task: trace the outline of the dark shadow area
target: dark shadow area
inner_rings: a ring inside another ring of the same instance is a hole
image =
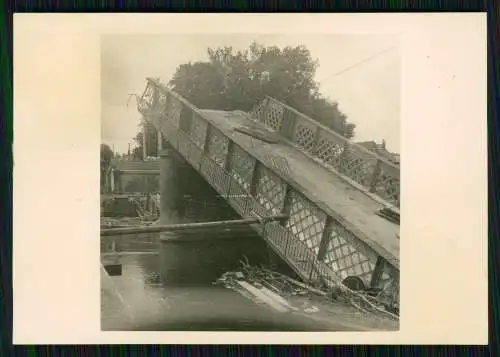
[[[101,202],[101,217],[111,217],[118,218],[122,217],[124,218],[137,217],[136,204],[128,199],[127,197],[116,197],[112,198],[106,199]]]

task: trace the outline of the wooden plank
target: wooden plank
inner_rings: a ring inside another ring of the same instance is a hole
[[[265,287],[261,288],[260,287],[261,292],[267,296],[271,299],[277,302],[282,305],[286,308],[293,311],[299,311],[299,309],[293,306],[285,299],[281,296],[276,293]]]
[[[290,311],[290,310],[270,297],[264,293],[263,293],[261,289],[259,289],[248,283],[243,281],[236,281],[238,285],[242,288],[247,291],[260,300],[279,312],[286,312]]]

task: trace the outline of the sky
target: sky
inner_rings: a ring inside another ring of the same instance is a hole
[[[316,72],[316,79],[320,84],[320,93],[339,103],[339,109],[348,117],[348,121],[356,124],[356,135],[353,141],[366,141],[373,140],[379,143],[384,139],[388,150],[400,153],[400,55],[398,38],[394,36],[366,35],[310,35],[302,36],[292,35],[224,35],[181,35],[177,34],[141,35],[106,35],[101,37],[101,129],[102,141],[118,152],[124,153],[138,130],[140,115],[137,110],[135,99],[131,98],[127,108],[127,103],[130,94],[142,95],[146,84],[145,77],[158,77],[166,83],[172,76],[179,65],[192,61],[208,60],[207,47],[230,46],[237,50],[247,48],[254,41],[264,45],[290,46],[305,45],[311,52],[312,57],[319,60],[319,66]]]

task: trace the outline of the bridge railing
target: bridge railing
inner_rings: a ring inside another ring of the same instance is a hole
[[[139,111],[161,131],[168,142],[222,195],[226,196],[232,207],[244,218],[256,213],[263,217],[278,214],[283,214],[289,217],[284,223],[269,223],[257,226],[258,233],[303,277],[313,280],[322,280],[331,285],[335,285],[348,276],[359,276],[368,286],[380,286],[389,282],[393,286],[397,286],[399,281],[399,261],[383,248],[367,238],[363,239],[357,238],[361,233],[347,222],[340,219],[327,207],[320,202],[316,202],[303,195],[300,190],[285,177],[245,150],[235,141],[226,136],[206,119],[199,110],[182,97],[151,79],[145,96],[140,100]],[[399,296],[399,290],[395,289],[392,294],[393,298]]]
[[[328,169],[346,177],[369,192],[374,194],[398,207],[400,202],[400,171],[399,167],[373,152],[351,141],[318,122],[281,102],[271,97],[267,97],[254,108],[251,114],[269,129],[278,133],[285,138],[301,151]]]

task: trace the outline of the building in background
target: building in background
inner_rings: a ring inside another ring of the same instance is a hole
[[[389,161],[399,166],[400,164],[400,154],[398,153],[392,153],[387,150],[385,146],[385,139],[384,141],[383,139],[381,144],[377,144],[375,141],[371,141],[359,142],[357,144],[385,158]]]

